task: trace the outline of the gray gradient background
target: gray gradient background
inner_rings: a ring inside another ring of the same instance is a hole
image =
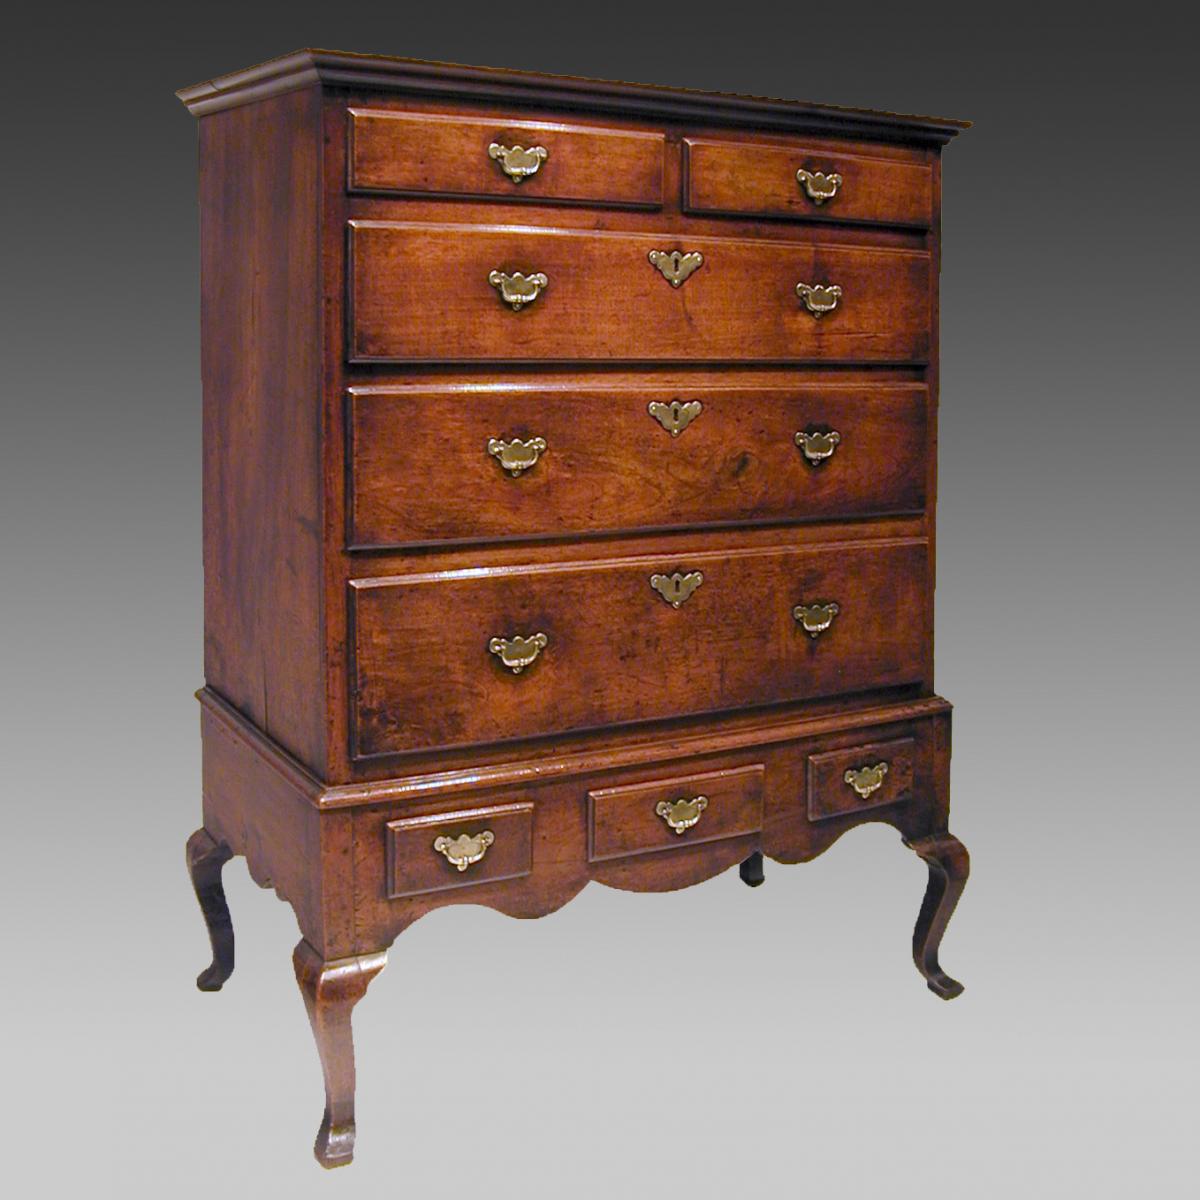
[[[1196,166],[1192,41],[1148,3],[1129,22],[1104,21],[1097,8],[858,5],[232,5],[41,6],[7,28],[3,242],[4,421],[0,438],[3,654],[3,1184],[11,1196],[367,1196],[712,1197],[748,1194],[839,1197],[1192,1196],[1196,1166],[1196,650]],[[321,1076],[288,958],[297,933],[289,910],[250,883],[240,860],[225,872],[238,935],[238,971],[221,995],[200,995],[191,982],[209,951],[183,868],[183,841],[199,820],[198,714],[190,693],[201,681],[200,433],[195,127],[172,90],[307,44],[966,116],[978,123],[946,151],[938,685],[956,705],[953,827],[973,850],[975,873],[942,955],[968,991],[950,1006],[929,995],[907,959],[925,869],[883,826],[865,828],[807,868],[774,869],[757,892],[728,874],[675,896],[634,896],[593,887],[560,913],[532,924],[464,906],[417,923],[358,1011],[360,1152],[352,1169],[326,1176],[308,1154],[321,1109]]]

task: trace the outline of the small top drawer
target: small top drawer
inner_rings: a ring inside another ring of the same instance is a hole
[[[845,153],[815,144],[779,145],[686,138],[685,210],[697,213],[740,214],[928,226],[932,218],[933,196],[932,167],[922,159],[887,158]]]
[[[650,208],[662,207],[665,136],[659,133],[501,118],[487,119],[352,108],[349,112],[348,186],[351,191],[457,195],[521,201],[565,202]]]

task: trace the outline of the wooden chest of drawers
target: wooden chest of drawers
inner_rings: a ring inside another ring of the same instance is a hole
[[[914,936],[914,960],[934,992],[949,999],[962,989],[938,967],[938,944],[967,878],[967,852],[947,831],[950,707],[934,693],[932,656],[940,150],[962,123],[774,101],[307,50],[179,93],[200,122],[204,424],[205,680],[202,703],[204,821],[187,854],[215,953],[198,984],[218,990],[233,969],[233,936],[219,873],[232,854],[294,906],[302,937],[293,957],[325,1072],[327,1100],[315,1153],[326,1167],[350,1161],[354,1143],[351,1011],[402,929],[437,906],[468,901],[526,917],[556,910],[591,880],[636,891],[681,888],[737,865],[746,884],[762,883],[763,860],[806,862],[864,821],[891,823],[931,869]]]

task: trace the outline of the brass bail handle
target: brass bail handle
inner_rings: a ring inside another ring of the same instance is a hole
[[[889,769],[887,761],[882,761],[872,766],[866,766],[846,770],[843,777],[845,782],[861,799],[866,800],[877,790],[882,786]]]
[[[528,148],[517,145],[507,146],[495,140],[487,148],[488,156],[499,165],[504,174],[515,184],[520,184],[526,179],[536,174],[549,156],[549,151],[539,144]]]
[[[811,285],[805,282],[798,282],[795,288],[796,293],[803,303],[808,312],[818,319],[824,315],[835,310],[843,294],[842,286],[835,284],[825,284]]]
[[[810,637],[816,639],[829,628],[841,610],[837,602],[830,601],[826,602],[814,602],[797,604],[793,609],[793,617]]]
[[[488,283],[497,289],[502,299],[516,312],[537,300],[549,282],[547,275],[541,272],[536,272],[527,274],[520,272],[507,273],[497,269],[490,272],[488,276]]]
[[[491,438],[486,445],[487,452],[497,459],[502,468],[512,477],[518,477],[538,463],[540,456],[547,448],[547,441],[539,436],[527,440]]]
[[[495,839],[494,832],[486,829],[476,834],[462,834],[456,837],[439,836],[433,843],[433,849],[444,857],[458,872],[465,872],[469,867],[482,860]]]
[[[534,662],[549,643],[549,637],[541,631],[528,636],[492,637],[487,644],[489,652],[499,658],[504,667],[515,675],[519,674]]]
[[[812,171],[802,168],[796,171],[797,182],[808,199],[816,205],[821,205],[833,199],[844,181],[840,174]]]
[[[827,432],[813,431],[802,431],[795,433],[794,442],[800,449],[806,461],[812,466],[818,466],[830,459],[842,440],[841,434],[834,429]]]
[[[661,817],[676,835],[681,835],[688,829],[696,825],[710,802],[704,794],[691,797],[682,797],[673,801],[661,800],[655,807],[656,814]]]

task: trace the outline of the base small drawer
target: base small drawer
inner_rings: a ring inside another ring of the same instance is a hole
[[[761,830],[763,813],[763,764],[685,777],[589,791],[589,860],[595,862],[741,836]]]
[[[532,843],[533,803],[520,803],[404,818],[386,823],[388,896],[396,898],[527,876],[532,868]]]
[[[807,778],[809,819],[814,821],[856,813],[906,801],[911,798],[916,744],[913,738],[869,744],[808,756]]]

